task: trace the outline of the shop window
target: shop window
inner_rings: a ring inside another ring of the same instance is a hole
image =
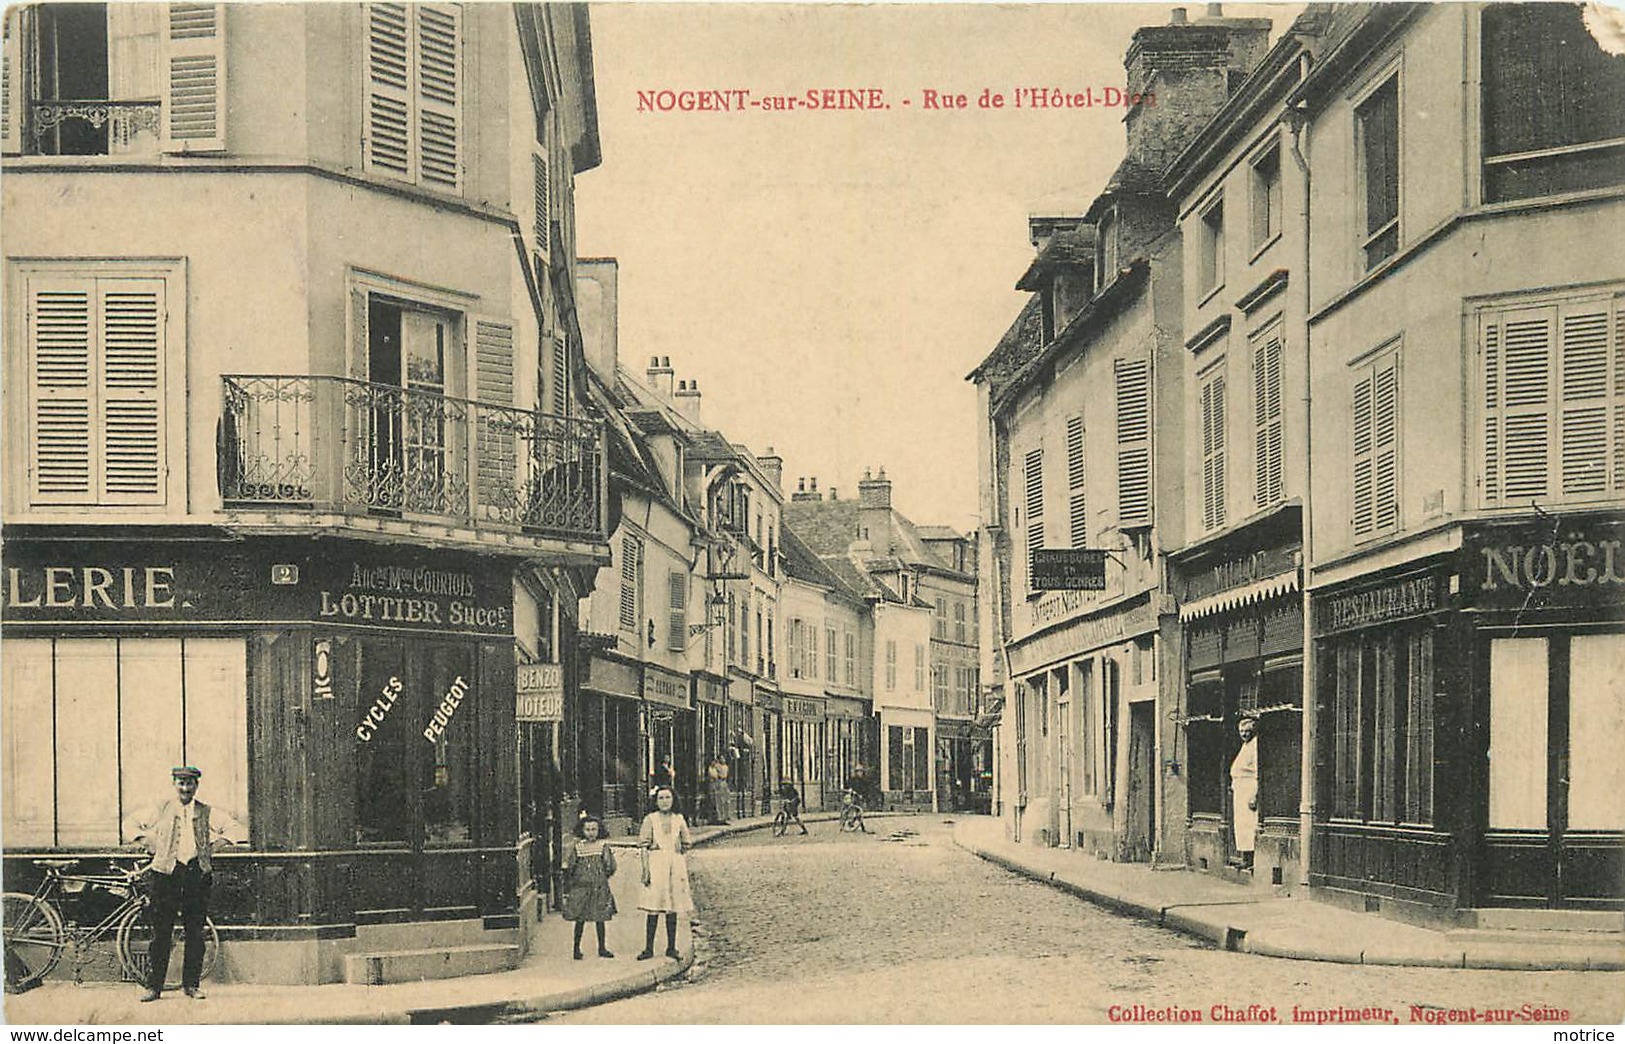
[[[1351,636],[1335,643],[1331,666],[1333,782],[1331,813],[1336,818],[1369,822],[1430,824],[1433,819],[1433,781],[1432,777],[1434,678],[1433,631],[1426,629],[1389,629]]]
[[[1543,4],[1492,4],[1484,8],[1482,19],[1484,197],[1487,203],[1608,187],[1625,181],[1625,109],[1617,101],[1625,92],[1625,54],[1606,52],[1585,24],[1581,5],[1566,3]]]
[[[9,846],[114,848],[131,840],[121,836],[121,818],[136,809],[172,796],[168,771],[174,764],[196,764],[205,772],[203,798],[248,823],[246,649],[241,639],[24,639],[6,638],[0,646],[0,690],[5,693],[3,731],[4,835]]]
[[[1222,814],[1227,783],[1225,752],[1227,748],[1224,680],[1218,671],[1191,676],[1188,691],[1186,716],[1188,796],[1190,812],[1200,814]]]
[[[1399,82],[1397,76],[1391,76],[1370,93],[1355,110],[1355,128],[1362,190],[1361,201],[1364,270],[1369,271],[1396,253],[1400,239],[1400,161]]]

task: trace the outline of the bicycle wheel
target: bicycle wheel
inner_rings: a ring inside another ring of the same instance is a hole
[[[782,837],[785,833],[787,829],[789,820],[787,815],[781,811],[775,817],[772,828],[774,837]]]
[[[66,944],[66,936],[61,917],[54,905],[26,894],[8,892],[3,894],[4,977],[5,989],[9,992],[21,991],[38,983],[55,967]]]
[[[147,916],[148,903],[133,905],[118,921],[116,936],[117,953],[122,971],[127,981],[146,983],[150,965],[148,955],[152,934]],[[180,987],[183,973],[184,928],[178,921],[173,931],[170,958],[165,980],[166,988]],[[219,950],[219,935],[213,920],[206,917],[204,925],[204,951],[200,979],[208,979],[217,965]]]

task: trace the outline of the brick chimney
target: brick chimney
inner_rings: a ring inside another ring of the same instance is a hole
[[[809,490],[807,484],[808,480],[804,477],[798,479],[797,488],[792,497],[792,502],[815,502],[822,499],[817,490],[817,481],[815,477],[811,481],[811,489]]]
[[[1142,27],[1136,31],[1124,60],[1129,94],[1154,94],[1156,103],[1131,106],[1127,115],[1127,158],[1156,171],[1164,170],[1227,100],[1231,92],[1266,54],[1271,23],[1268,19],[1224,18],[1220,4],[1209,4],[1206,16],[1194,22],[1188,21],[1185,8],[1174,8],[1170,24]]]
[[[783,459],[775,453],[773,447],[769,446],[764,454],[755,458],[759,466],[763,469],[772,485],[776,489],[782,489]]]
[[[672,403],[674,396],[674,372],[671,366],[669,357],[652,357],[646,373],[646,384],[663,402]]]
[[[682,416],[697,426],[701,426],[701,396],[696,378],[685,381],[679,381],[675,396],[675,405]]]
[[[878,475],[872,477],[869,469],[865,469],[864,478],[858,483],[860,507],[891,510],[891,484],[886,475],[884,467],[880,467]]]
[[[860,530],[867,533],[869,546],[877,553],[889,554],[892,548],[891,499],[891,484],[882,466],[874,477],[866,468],[863,479],[859,483],[859,520]]]

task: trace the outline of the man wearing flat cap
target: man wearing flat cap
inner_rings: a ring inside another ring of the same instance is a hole
[[[211,881],[211,857],[216,848],[248,842],[247,831],[230,813],[195,799],[201,774],[195,766],[177,766],[171,771],[176,796],[149,810],[137,812],[124,820],[124,835],[141,844],[152,857],[150,869],[151,900],[149,907],[152,935],[149,950],[150,967],[142,1002],[159,999],[167,975],[175,921],[178,913],[184,928],[182,986],[186,997],[199,1000],[205,997],[199,985],[205,945],[205,924]]]

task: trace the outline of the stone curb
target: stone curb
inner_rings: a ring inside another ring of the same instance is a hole
[[[961,848],[1001,868],[1120,913],[1128,914],[1236,951],[1275,958],[1350,964],[1509,970],[1625,971],[1625,953],[1608,955],[1577,948],[1549,956],[1500,947],[1458,948],[1448,946],[1431,952],[1385,947],[1364,950],[1317,946],[1276,929],[1249,934],[1245,924],[1230,923],[1230,919],[1213,913],[1217,905],[1245,906],[1250,904],[1194,904],[1159,907],[1143,899],[1108,892],[1052,871],[1043,870],[967,839],[963,827],[953,830],[954,842]]]
[[[487,1022],[544,1016],[551,1012],[572,1010],[594,1006],[652,991],[661,984],[684,974],[691,968],[695,957],[691,950],[674,964],[662,959],[663,967],[638,972],[607,982],[586,985],[536,997],[493,1002],[475,1002],[438,1008],[409,1009],[390,1021],[407,1024],[426,1024]]]

